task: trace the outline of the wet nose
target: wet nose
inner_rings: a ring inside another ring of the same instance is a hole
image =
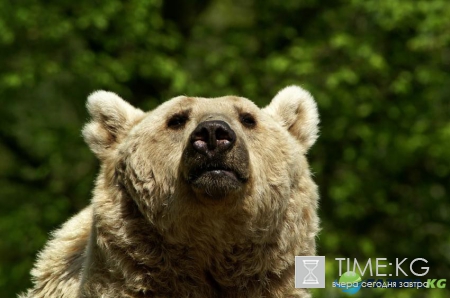
[[[190,140],[193,147],[196,151],[202,154],[206,155],[210,155],[217,152],[221,153],[231,149],[235,143],[236,139],[236,135],[235,133],[226,122],[218,120],[213,120],[211,121],[205,121],[200,123],[192,133]]]

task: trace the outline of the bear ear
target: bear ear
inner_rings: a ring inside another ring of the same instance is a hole
[[[263,110],[270,115],[284,127],[308,149],[314,144],[318,136],[318,131],[319,117],[316,103],[309,92],[297,86],[289,86],[278,92],[278,93],[272,100],[270,104],[266,107]]]
[[[82,131],[83,136],[86,142],[99,159],[103,159],[119,141],[123,138],[138,120],[142,119],[144,112],[134,107],[114,93],[105,91],[96,91],[89,96],[86,105],[88,111],[92,119],[85,126]]]

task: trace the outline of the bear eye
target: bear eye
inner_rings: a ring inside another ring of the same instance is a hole
[[[184,114],[176,114],[171,117],[170,118],[167,123],[167,127],[173,129],[177,129],[181,128],[185,125],[188,120],[188,115],[183,113]]]
[[[240,115],[240,121],[245,127],[250,128],[254,128],[256,125],[256,121],[254,117],[254,116],[249,113],[243,113],[241,114]]]

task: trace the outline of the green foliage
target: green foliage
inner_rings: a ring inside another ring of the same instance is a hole
[[[318,102],[321,118],[321,137],[310,153],[310,159],[321,194],[321,215],[323,229],[318,242],[319,255],[365,259],[371,257],[427,258],[432,278],[450,276],[450,206],[449,201],[450,149],[450,2],[442,0],[419,1],[385,1],[363,0],[320,2],[315,0],[301,1],[180,1],[142,0],[120,1],[0,1],[0,236],[0,291],[6,298],[30,286],[28,273],[36,254],[48,237],[48,233],[88,203],[98,164],[81,139],[80,130],[87,117],[84,105],[86,96],[95,89],[107,89],[118,93],[135,105],[149,109],[176,95],[215,96],[234,94],[246,96],[263,107],[277,91],[288,84],[300,84],[310,90]],[[393,292],[402,297],[422,297],[424,291],[375,291],[366,290],[363,297],[391,297]],[[339,297],[335,288],[315,291],[317,297]],[[327,283],[335,278],[336,270],[329,271]],[[434,297],[444,297],[443,290],[434,290]]]

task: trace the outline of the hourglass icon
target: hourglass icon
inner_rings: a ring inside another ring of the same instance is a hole
[[[313,271],[318,265],[319,260],[302,260],[303,262],[304,267],[308,270],[308,274],[304,277],[303,284],[319,284],[319,281],[317,277],[312,273]]]

